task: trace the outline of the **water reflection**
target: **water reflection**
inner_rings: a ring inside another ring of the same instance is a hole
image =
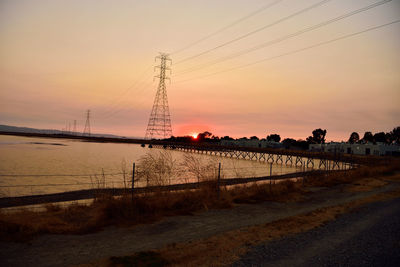
[[[15,196],[53,193],[73,190],[94,188],[102,186],[107,187],[130,187],[133,163],[139,164],[145,157],[150,155],[155,158],[164,153],[164,149],[149,148],[134,144],[96,143],[65,139],[34,138],[13,136],[0,136],[0,174],[9,176],[0,176],[0,196]],[[174,169],[169,173],[157,166],[147,169],[148,172],[163,172],[164,175],[159,175],[158,183],[167,184],[190,182],[198,181],[205,173],[210,173],[211,177],[216,175],[216,167],[218,163],[222,163],[221,178],[246,177],[265,176],[270,174],[270,165],[264,162],[260,162],[240,159],[233,159],[216,156],[193,154],[185,152],[168,150],[169,160],[174,162]],[[272,169],[273,175],[299,171],[301,168],[282,164],[274,165]],[[149,179],[140,179],[135,186],[144,186],[149,184]],[[147,171],[138,166],[137,171]],[[168,173],[172,174],[167,177]]]

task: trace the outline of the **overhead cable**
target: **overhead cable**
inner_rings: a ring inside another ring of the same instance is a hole
[[[223,43],[217,46],[204,51],[189,57],[185,58],[174,63],[174,65],[176,65],[190,60],[201,56],[225,46],[238,41],[268,28],[276,25],[282,22],[301,14],[318,7],[327,3],[331,1],[332,0],[324,0],[305,8],[290,15],[273,22],[257,29],[249,32],[245,34],[231,40]]]
[[[180,83],[203,78],[235,70],[244,68],[264,62],[294,54],[308,50],[325,45],[341,40],[349,38],[368,32],[392,25],[400,22],[400,19],[391,22],[373,27],[357,32],[349,34],[336,38],[332,39],[309,46],[299,49],[284,53],[279,55],[266,58],[249,63],[223,70],[192,78],[175,82],[176,83]]]
[[[115,108],[118,107],[120,101],[122,97],[126,95],[127,93],[133,89],[136,89],[141,87],[140,85],[143,81],[148,76],[149,72],[153,67],[153,65],[151,65],[144,69],[144,70],[141,74],[137,80],[128,87],[120,94],[116,97],[110,102],[114,102],[114,103],[110,105],[108,109],[100,113],[100,115],[103,115],[114,111]]]
[[[392,1],[393,0],[385,0],[378,2],[362,8],[353,11],[334,18],[312,26],[306,28],[290,34],[284,36],[261,44],[250,48],[246,49],[240,51],[220,58],[204,64],[196,66],[178,73],[174,76],[178,76],[183,74],[188,73],[208,67],[224,61],[232,59],[251,52],[273,45],[309,32],[326,26],[333,23],[347,18],[352,16],[366,11]]]
[[[239,19],[234,21],[218,30],[207,35],[185,46],[170,53],[170,55],[173,55],[179,53],[188,49],[196,45],[197,44],[202,42],[226,30],[254,16],[271,7],[277,4],[283,0],[277,0],[273,2],[263,6],[260,8]]]

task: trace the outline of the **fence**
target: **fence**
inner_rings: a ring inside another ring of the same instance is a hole
[[[127,192],[136,193],[158,190],[167,190],[171,191],[178,190],[199,188],[203,184],[212,180],[217,181],[219,187],[223,185],[228,186],[253,182],[270,181],[270,182],[282,179],[290,179],[307,175],[316,171],[306,168],[305,164],[291,171],[281,165],[277,165],[270,163],[258,166],[246,167],[223,167],[219,161],[218,165],[200,167],[196,170],[173,169],[165,168],[160,170],[148,169],[138,166],[133,163],[131,172],[103,172],[87,174],[0,174],[1,177],[15,178],[16,184],[0,185],[3,197],[0,198],[0,208],[7,207],[77,200],[95,198],[97,193],[102,192],[106,192],[115,195],[120,195]],[[20,183],[20,179],[26,177],[45,178],[38,183],[34,183],[28,184]],[[49,182],[49,178],[53,179],[68,178],[73,178],[77,182]],[[342,165],[342,170],[350,169],[350,165]],[[78,181],[83,178],[90,179],[90,182],[84,182]],[[330,169],[324,171],[330,171]]]

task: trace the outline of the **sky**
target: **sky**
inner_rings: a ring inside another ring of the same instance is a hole
[[[140,137],[144,137],[158,84],[155,58],[160,52],[171,53],[171,82],[166,82],[173,134],[177,136],[208,131],[218,136],[245,137],[256,136],[263,138],[272,133],[280,134],[282,138],[305,139],[316,128],[327,129],[327,140],[346,141],[352,132],[387,132],[400,125],[400,26],[398,22],[352,36],[349,35],[400,20],[400,0],[334,0],[326,1],[304,12],[298,12],[321,2],[321,0],[158,0],[137,1],[117,0],[0,0],[0,124],[62,130],[77,121],[77,130],[83,132],[86,110],[91,109],[91,132]],[[325,22],[375,3],[382,3],[374,7],[330,23]]]

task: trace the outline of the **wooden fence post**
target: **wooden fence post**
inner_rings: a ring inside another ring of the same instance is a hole
[[[217,186],[217,190],[218,198],[220,197],[220,175],[221,167],[221,163],[219,163],[218,174]]]
[[[272,180],[271,175],[272,177],[272,163],[270,163],[270,187],[269,185],[270,189],[270,194],[272,191]]]
[[[132,177],[131,192],[131,196],[133,202],[134,196],[134,186],[135,170],[135,163],[133,163],[132,168]]]
[[[270,176],[272,176],[272,164],[274,163],[270,163]]]

